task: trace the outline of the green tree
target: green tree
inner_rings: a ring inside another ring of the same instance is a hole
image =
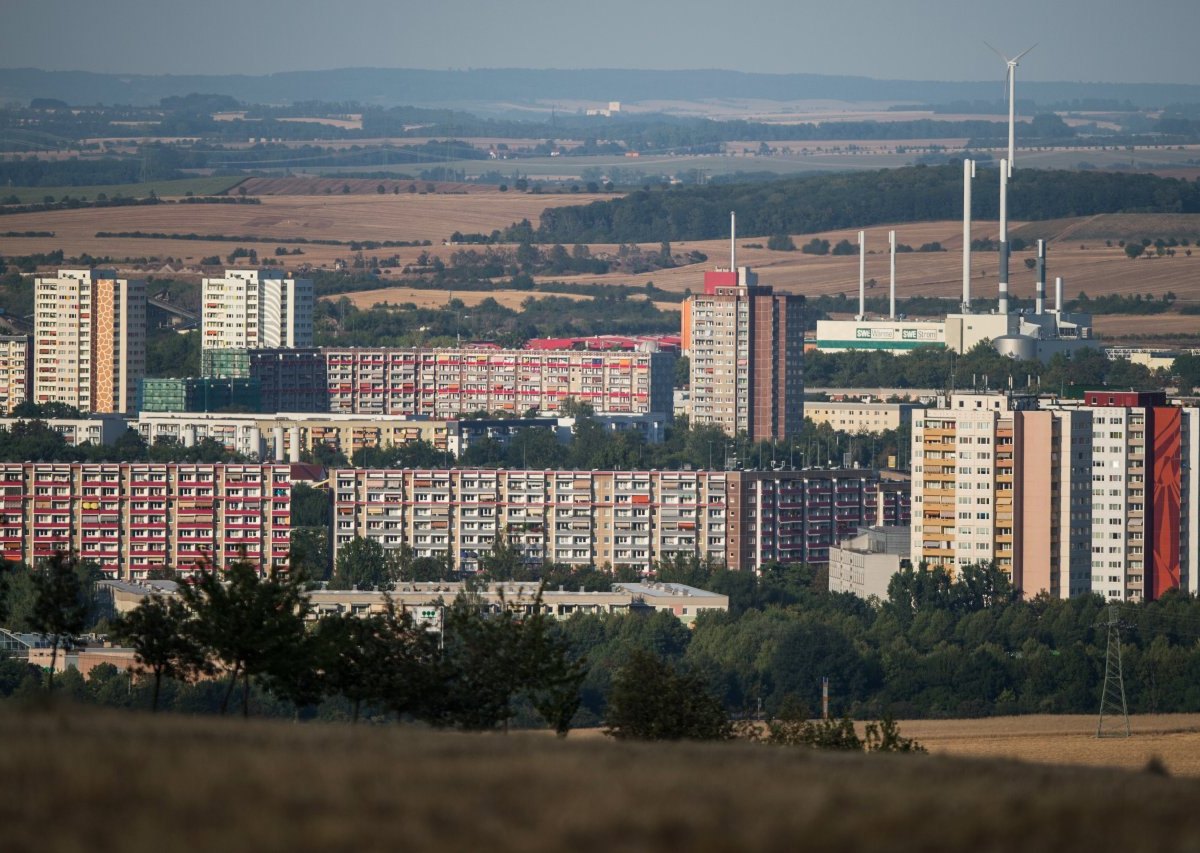
[[[794,242],[790,235],[782,233],[773,235],[768,239],[767,248],[776,251],[795,251],[796,247]]]
[[[370,589],[386,587],[396,580],[396,572],[390,555],[377,540],[357,537],[339,548],[330,587],[334,589]]]
[[[620,739],[653,740],[724,740],[732,737],[732,729],[722,703],[710,693],[707,682],[696,673],[678,672],[669,664],[653,653],[637,649],[614,677],[608,705],[605,734]]]
[[[239,677],[243,687],[243,715],[248,717],[251,679],[265,678],[286,668],[295,648],[302,644],[305,633],[304,621],[311,605],[303,590],[303,578],[297,573],[272,569],[269,575],[261,578],[253,564],[236,561],[221,575],[213,571],[202,571],[192,583],[180,586],[180,593],[193,618],[189,621],[192,637],[209,657],[221,665],[229,675],[229,682],[220,704],[220,713],[224,715]]]
[[[78,558],[64,552],[58,552],[49,558],[34,572],[32,579],[35,596],[30,621],[32,630],[49,637],[51,644],[51,659],[47,690],[53,690],[54,674],[59,649],[70,650],[74,645],[77,637],[87,626],[91,603],[88,589],[80,579]]]
[[[200,673],[212,671],[202,649],[195,641],[189,622],[191,615],[181,600],[159,596],[147,596],[132,610],[115,618],[112,625],[112,634],[132,647],[141,672],[148,671],[153,675],[152,713],[158,709],[162,681],[164,677],[186,681]]]

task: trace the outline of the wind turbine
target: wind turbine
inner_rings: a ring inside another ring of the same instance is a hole
[[[991,45],[985,41],[984,43],[1006,63],[1007,68],[1006,83],[1009,111],[1008,136],[1008,164],[1009,178],[1013,167],[1015,146],[1015,71],[1020,60],[1037,46],[1036,44],[1018,54],[1011,59]]]

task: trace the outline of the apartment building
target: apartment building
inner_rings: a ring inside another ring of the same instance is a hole
[[[219,349],[305,348],[313,346],[313,322],[314,294],[312,280],[300,279],[276,270],[227,269],[223,277],[202,279],[202,349]]]
[[[865,471],[729,472],[692,471],[388,470],[341,470],[331,472],[335,552],[358,536],[373,539],[386,548],[411,547],[415,556],[448,559],[464,571],[475,571],[498,535],[532,563],[553,562],[646,570],[655,562],[694,557],[737,569],[756,570],[769,561],[823,562],[839,536],[876,522],[878,476]]]
[[[246,559],[263,569],[288,563],[291,526],[289,465],[154,464],[150,463],[25,463],[0,465],[0,550],[4,560],[32,563],[67,550],[98,564],[106,576],[136,580],[167,566],[184,572],[202,565],[224,568],[230,561]]]
[[[385,415],[418,415],[442,418],[483,411],[521,414],[532,409],[546,414],[559,412],[565,399],[591,404],[597,413],[650,413],[671,415],[675,355],[648,344],[633,352],[475,348],[429,349],[417,348],[325,348],[328,387],[328,412]]]
[[[804,416],[803,385],[803,296],[774,293],[771,287],[757,285],[757,276],[746,266],[735,270],[706,272],[703,293],[692,297],[684,305],[683,344],[690,357],[690,413],[693,424],[716,424],[731,436],[745,434],[757,441],[783,438],[800,430]]]
[[[1011,576],[1015,587],[1029,597],[1044,591],[1058,598],[1087,592],[1091,586],[1092,482],[1091,416],[1088,412],[1039,410],[1036,397],[997,393],[965,393],[942,398],[937,407],[914,415],[912,446],[912,561],[945,568],[953,573],[968,565],[993,561]]]
[[[328,412],[328,402],[325,358],[320,349],[310,348],[232,348],[203,350],[201,354],[201,374],[206,379],[254,383],[258,395],[257,404],[253,411],[272,412]]]
[[[1200,409],[1167,405],[1165,392],[1088,391],[1083,404],[1090,415],[1093,427],[1089,439],[1093,457],[1091,505],[1092,590],[1114,600],[1156,599],[1171,588],[1197,592],[1198,554],[1196,539],[1200,526],[1197,516],[1200,499],[1195,465],[1200,454]]]
[[[804,415],[818,425],[827,424],[834,430],[851,433],[876,433],[888,430],[896,430],[911,423],[913,412],[921,407],[908,403],[892,403],[841,401],[810,401],[805,402]]]
[[[29,398],[30,389],[29,385],[32,377],[32,338],[27,335],[0,335],[0,415],[8,415]]]
[[[906,527],[863,527],[852,537],[842,540],[829,551],[828,588],[830,592],[847,592],[865,599],[873,596],[886,602],[888,596],[888,589],[894,575],[910,563],[911,531]]]
[[[60,402],[87,412],[131,412],[135,409],[138,381],[145,373],[145,327],[146,295],[144,282],[116,278],[115,272],[95,270],[60,270],[57,276],[35,278],[35,327],[33,389],[32,400],[36,403]]]
[[[759,569],[768,562],[823,564],[828,562],[830,548],[856,532],[859,527],[878,525],[906,525],[910,519],[906,484],[900,482],[882,483],[877,472],[863,469],[807,470],[792,471],[734,471],[727,474],[727,516],[728,532],[725,562],[730,569]]]

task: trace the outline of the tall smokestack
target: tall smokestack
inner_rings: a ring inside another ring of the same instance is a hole
[[[964,159],[963,164],[964,169],[963,182],[963,280],[962,311],[970,314],[971,302],[970,264],[971,260],[971,182],[975,175],[975,161],[968,159]]]
[[[999,262],[999,284],[998,313],[1006,316],[1009,312],[1008,287],[1008,276],[1009,256],[1007,234],[1007,190],[1009,171],[1009,163],[1008,159],[1002,159],[1000,165],[1000,229]]]
[[[1045,291],[1045,274],[1046,270],[1045,247],[1045,240],[1039,239],[1037,245],[1037,275],[1035,300],[1035,314],[1040,315],[1044,314]]]
[[[893,229],[889,234],[890,266],[890,285],[889,289],[890,305],[890,319],[896,320],[896,292],[895,287],[896,251],[896,233]]]
[[[857,319],[864,320],[865,316],[865,232],[861,230],[858,233],[859,267],[859,314]]]
[[[1063,277],[1056,277],[1055,284],[1056,312],[1060,314],[1063,312]]]
[[[736,213],[731,210],[730,217],[730,226],[731,230],[730,241],[730,271],[735,273],[737,272],[736,259]]]

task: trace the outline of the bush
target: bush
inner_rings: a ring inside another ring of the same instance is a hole
[[[790,236],[786,234],[778,234],[770,237],[767,244],[767,248],[774,251],[794,251],[796,247],[794,242]]]

